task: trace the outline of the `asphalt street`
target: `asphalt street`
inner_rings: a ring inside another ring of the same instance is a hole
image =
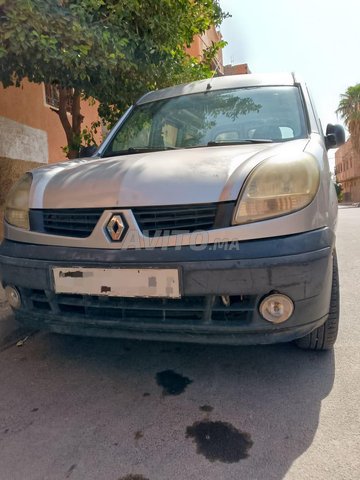
[[[256,347],[224,347],[126,341],[39,334],[29,337],[22,346],[13,346],[0,352],[0,480],[249,480],[360,479],[360,313],[360,208],[343,208],[339,210],[338,249],[342,298],[340,334],[334,352],[304,352],[291,345]]]

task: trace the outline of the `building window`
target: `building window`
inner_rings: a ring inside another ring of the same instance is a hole
[[[48,106],[57,110],[59,109],[59,88],[57,84],[44,84],[45,90],[45,101]],[[70,114],[72,110],[72,100],[70,94],[68,97],[66,109]]]

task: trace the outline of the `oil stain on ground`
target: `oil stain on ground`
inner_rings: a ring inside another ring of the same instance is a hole
[[[156,378],[157,384],[163,388],[163,395],[179,395],[184,392],[187,386],[192,383],[192,380],[177,373],[171,370],[166,370],[156,374]]]
[[[238,430],[229,423],[218,421],[203,420],[194,423],[192,426],[188,426],[186,430],[186,438],[192,437],[197,446],[197,453],[205,456],[209,461],[213,462],[217,460],[226,463],[234,463],[249,457],[248,450],[252,447],[253,443],[249,434]]]
[[[66,479],[70,478],[74,470],[76,469],[77,465],[78,464],[75,464],[71,465],[71,466],[66,473]]]
[[[204,412],[207,413],[211,413],[213,411],[213,407],[209,405],[203,405],[199,407],[199,410]]]
[[[141,437],[142,439],[144,435],[142,431],[136,431],[134,435],[135,442],[136,441],[137,441],[141,439]]]

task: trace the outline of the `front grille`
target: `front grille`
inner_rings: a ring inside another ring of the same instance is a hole
[[[171,234],[188,233],[230,226],[231,216],[235,206],[235,202],[223,202],[198,205],[190,205],[158,207],[136,207],[131,209],[138,225],[143,234],[150,237],[167,236]],[[85,238],[91,235],[104,210],[105,209],[31,209],[30,214],[30,227],[32,231],[42,232],[55,235],[79,238]],[[111,207],[106,209],[111,211]]]
[[[214,296],[186,296],[180,299],[127,298],[70,294],[55,294],[41,290],[22,289],[21,293],[27,308],[39,313],[46,311],[54,313],[58,313],[67,318],[81,317],[86,321],[91,319],[104,321],[108,320],[127,321],[139,321],[151,324],[175,324],[185,322],[187,326],[195,326],[203,323],[222,324],[227,322],[232,325],[242,324],[250,320],[255,307],[255,296],[238,296],[230,297],[230,306],[225,306],[222,302],[220,297]]]
[[[218,206],[217,203],[194,206],[176,206],[164,207],[142,208],[134,208],[133,213],[138,224],[143,234],[150,237],[167,236],[171,234],[182,233],[189,233],[200,230],[209,230],[213,229]]]
[[[55,209],[51,210],[30,210],[30,224],[31,230],[43,232],[50,234],[64,236],[69,236],[79,238],[85,238],[90,236],[103,212],[103,209]]]

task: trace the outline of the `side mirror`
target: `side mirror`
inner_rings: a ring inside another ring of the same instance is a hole
[[[334,125],[332,124],[328,124],[326,130],[325,142],[326,148],[327,150],[338,147],[345,143],[345,132],[344,128],[340,125],[338,124]]]
[[[96,145],[92,145],[90,146],[82,146],[79,151],[79,158],[81,158],[92,157],[97,150],[98,147]]]

